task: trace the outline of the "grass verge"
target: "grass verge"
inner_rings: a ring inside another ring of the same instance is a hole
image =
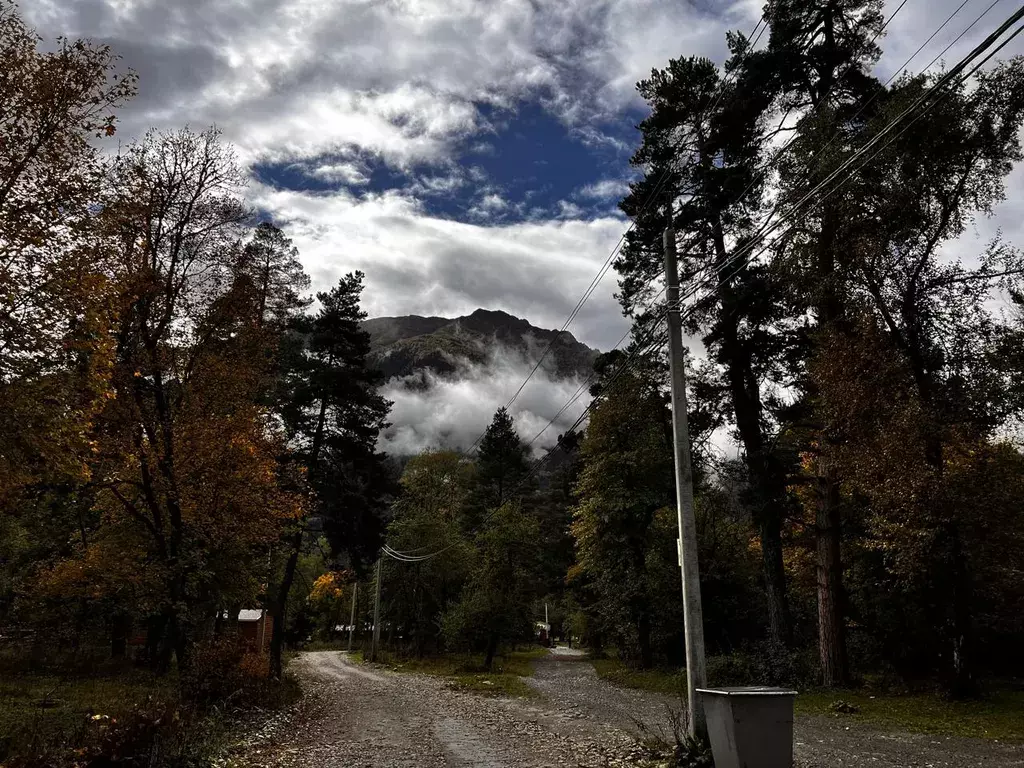
[[[961,702],[948,700],[936,694],[922,693],[893,694],[860,690],[813,690],[800,692],[795,701],[795,712],[799,715],[827,716],[842,720],[861,722],[886,729],[920,733],[1014,741],[1024,741],[1024,690],[1013,690],[1004,686],[993,685],[982,700]],[[672,669],[634,670],[616,659],[596,659],[591,662],[599,676],[619,686],[673,695],[685,694],[686,670]],[[849,712],[836,712],[847,709],[856,710]],[[846,708],[837,704],[853,705]]]
[[[686,694],[686,671],[678,669],[660,669],[642,670],[634,669],[616,659],[606,658],[590,660],[599,677],[619,686],[671,695]]]
[[[950,701],[934,694],[876,694],[856,690],[810,691],[797,696],[795,706],[797,714],[830,716],[840,720],[859,721],[889,729],[932,734],[1016,741],[1024,741],[1024,691],[994,687],[981,701]],[[838,702],[852,705],[857,711],[839,715],[834,711]]]
[[[384,651],[379,654],[379,661],[397,672],[410,672],[447,678],[452,688],[492,696],[537,697],[537,692],[521,678],[533,676],[532,660],[548,655],[547,649],[538,648],[511,652],[495,657],[492,671],[485,671],[483,667],[484,656],[479,654],[452,654],[419,658],[405,658]]]
[[[300,696],[298,684],[291,676],[279,683],[266,679],[233,678],[230,694],[221,696],[212,689],[200,691],[208,696],[200,704],[183,698],[183,687],[195,683],[174,673],[158,676],[129,664],[98,663],[58,669],[56,664],[17,664],[18,658],[4,658],[0,664],[0,765],[11,768],[60,768],[73,765],[106,765],[105,759],[126,764],[144,764],[156,767],[201,764],[209,756],[230,745],[239,724],[263,712],[288,706]],[[234,686],[235,679],[242,681],[242,687]]]

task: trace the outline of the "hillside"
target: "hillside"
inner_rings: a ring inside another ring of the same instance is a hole
[[[555,338],[554,345],[541,366],[553,379],[588,375],[594,360],[599,353],[576,340],[571,333],[537,328],[525,320],[501,311],[478,309],[469,315],[452,319],[437,317],[406,316],[372,318],[363,323],[364,329],[370,333],[372,342],[371,360],[390,380],[430,371],[438,375],[458,377],[459,370],[476,365],[487,366],[496,354],[514,354],[534,365]]]

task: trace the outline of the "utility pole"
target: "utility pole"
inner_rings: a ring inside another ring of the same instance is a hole
[[[376,662],[379,647],[380,629],[380,605],[381,591],[382,565],[383,555],[381,555],[378,560],[376,568],[374,613],[371,651],[370,662]]]
[[[679,283],[674,230],[672,224],[672,207],[670,203],[667,209],[667,224],[664,233],[664,250],[670,375],[679,537],[679,551],[684,609],[687,681],[688,729],[690,735],[706,738],[707,730],[703,705],[696,690],[706,685],[705,655],[697,548],[690,445],[689,441],[685,368],[679,300]]]
[[[353,643],[355,624],[358,582],[353,582],[353,588],[351,604],[350,621],[348,643],[348,650],[350,653],[353,649]]]

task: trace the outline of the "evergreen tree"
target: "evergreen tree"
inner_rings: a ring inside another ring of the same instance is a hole
[[[448,647],[483,650],[485,654],[484,668],[490,671],[496,654],[503,643],[520,642],[532,637],[533,621],[532,609],[537,592],[537,577],[540,555],[538,546],[539,530],[535,520],[523,511],[519,502],[507,502],[492,512],[475,539],[476,548],[470,560],[470,576],[458,600],[453,603],[442,619],[442,628]]]
[[[281,331],[291,323],[296,314],[309,306],[312,300],[303,295],[309,287],[310,282],[299,260],[298,250],[279,228],[269,222],[262,222],[255,229],[250,240],[243,247],[233,271],[236,283],[244,284],[246,289],[253,297],[255,321],[260,328],[266,325]]]
[[[666,222],[658,206],[644,208],[643,204],[664,181],[665,199],[671,203],[673,226],[683,241],[681,265],[684,276],[714,285],[698,294],[697,311],[686,319],[692,333],[700,333],[721,373],[707,369],[703,378],[710,403],[716,401],[715,389],[727,394],[749,475],[746,503],[757,526],[761,543],[770,633],[776,644],[788,644],[791,635],[782,558],[782,524],[787,511],[786,467],[772,448],[775,424],[766,402],[768,392],[783,381],[787,373],[779,364],[789,340],[780,329],[780,288],[764,265],[752,264],[732,254],[748,244],[763,195],[759,163],[766,153],[771,97],[763,91],[728,84],[710,60],[695,57],[674,60],[638,84],[639,93],[651,104],[651,114],[639,125],[644,138],[631,163],[647,171],[620,206],[637,221],[615,266],[622,277],[620,299],[625,310],[646,322],[644,305],[650,298],[649,279],[661,271],[661,234]],[[726,71],[742,69],[750,43],[738,34],[729,38],[733,54]]]
[[[477,468],[472,496],[469,504],[470,518],[467,522],[471,527],[477,524],[491,511],[510,501],[520,498],[525,494],[521,486],[528,473],[527,447],[516,432],[511,415],[503,406],[495,414],[480,443],[476,459]]]
[[[359,307],[363,274],[357,271],[342,278],[334,289],[316,294],[321,307],[314,315],[296,317],[292,329],[302,341],[301,348],[290,359],[283,378],[287,394],[281,411],[294,457],[305,469],[314,499],[312,513],[321,523],[333,553],[346,554],[357,566],[378,551],[381,542],[386,501],[395,486],[383,454],[376,452],[378,433],[386,427],[390,403],[377,392],[381,375],[366,365],[371,343],[368,335],[359,325],[366,315]],[[304,521],[298,521],[287,538],[288,555],[274,604],[275,619],[271,661],[273,674],[279,677],[288,597],[302,545]]]
[[[996,509],[978,507],[962,483],[972,484],[992,455],[986,444],[1016,407],[996,352],[997,341],[1013,331],[986,306],[995,289],[1020,290],[1024,259],[1014,250],[992,242],[975,267],[950,259],[941,246],[963,233],[972,215],[989,212],[1003,194],[1005,174],[1022,156],[1019,132],[1024,119],[1024,61],[1019,59],[980,75],[975,89],[953,88],[937,106],[919,120],[921,133],[895,142],[873,163],[862,170],[847,191],[847,212],[838,228],[844,246],[846,310],[842,325],[821,337],[810,371],[820,411],[833,437],[819,451],[823,460],[841,468],[872,505],[869,532],[882,525],[895,557],[910,545],[906,532],[931,542],[929,556],[909,558],[920,570],[912,581],[929,572],[935,592],[925,591],[928,620],[941,631],[946,647],[939,655],[949,690],[959,696],[976,694],[975,573],[980,566],[975,538],[979,523]],[[900,444],[901,460],[890,465],[904,473],[900,498],[888,497],[884,485],[864,477],[863,457],[852,446]],[[879,113],[859,139],[863,143],[917,100],[932,79],[914,78],[901,81],[879,99]],[[848,396],[861,384],[856,377],[864,377],[887,403],[876,403],[872,413],[851,414],[851,405],[870,395]],[[866,337],[877,341],[866,349],[861,344]],[[846,368],[838,379],[837,364]]]
[[[792,146],[780,157],[780,204],[786,207],[800,200],[845,161],[853,150],[852,138],[860,134],[864,117],[870,116],[880,85],[868,71],[881,54],[876,42],[883,25],[879,0],[831,0],[818,4],[786,0],[771,5],[771,37],[765,50],[749,57],[741,87],[770,90],[785,113],[803,111]],[[785,276],[790,318],[810,317],[814,319],[792,357],[792,376],[802,391],[796,407],[783,414],[784,421],[804,428],[810,441],[803,447],[813,453],[822,449],[835,434],[819,408],[816,387],[806,368],[829,333],[846,333],[847,274],[841,225],[851,214],[848,195],[817,195],[811,206],[799,212],[799,227],[787,231],[775,250],[775,273]],[[819,473],[807,480],[811,493],[803,495],[814,516],[819,652],[823,683],[842,686],[848,677],[845,629],[845,603],[841,546],[844,500],[838,467],[824,460],[810,464]]]
[[[629,370],[616,379],[613,390],[594,409],[582,448],[582,468],[576,490],[578,504],[574,513],[573,533],[576,541],[578,569],[574,579],[584,577],[597,602],[588,607],[592,630],[614,640],[624,655],[649,668],[654,663],[655,639],[659,622],[670,625],[681,616],[681,597],[674,555],[674,480],[671,443],[665,429],[667,410],[663,395],[645,378]],[[670,587],[662,575],[666,570],[673,575]]]

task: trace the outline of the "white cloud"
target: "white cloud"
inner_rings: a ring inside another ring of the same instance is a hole
[[[389,418],[393,426],[381,435],[379,446],[382,450],[399,455],[411,455],[428,449],[445,448],[469,449],[492,419],[495,411],[506,403],[509,397],[532,370],[533,362],[516,353],[503,349],[495,349],[486,365],[465,365],[456,379],[427,374],[425,389],[422,376],[414,376],[410,382],[396,378],[387,383],[381,393],[394,403]],[[522,439],[533,442],[531,450],[536,455],[556,444],[558,436],[566,431],[589,404],[590,398],[586,392],[551,424],[561,406],[576,394],[582,382],[578,379],[553,379],[542,367],[531,379],[511,409],[516,430]]]
[[[673,0],[311,0],[35,0],[23,12],[45,37],[84,36],[110,43],[141,76],[139,100],[124,111],[126,133],[138,135],[146,128],[217,124],[240,149],[242,159],[289,162],[351,152],[378,156],[399,168],[418,163],[443,163],[457,143],[489,129],[479,105],[514,106],[521,98],[542,99],[582,135],[601,141],[602,134],[587,124],[590,115],[608,115],[637,100],[632,83],[671,56],[693,51],[723,57],[725,25],[757,17],[752,2],[734,3],[712,13]]]
[[[488,226],[428,216],[414,196],[399,192],[358,197],[346,191],[315,193],[280,190],[254,183],[249,197],[283,226],[294,240],[318,291],[332,285],[344,273],[358,268],[367,273],[364,306],[371,316],[414,314],[456,317],[481,307],[504,310],[544,328],[559,328],[621,235],[623,220],[611,216],[587,221],[531,221]],[[607,350],[621,336],[626,326],[613,295],[614,281],[610,275],[584,307],[570,330],[585,344]]]
[[[586,185],[578,190],[577,196],[581,198],[615,202],[625,196],[629,190],[629,185],[627,181],[620,179],[605,179]]]
[[[328,183],[337,183],[356,186],[368,184],[370,179],[365,169],[356,163],[344,162],[340,163],[329,163],[316,165],[305,171],[312,177]]]
[[[489,220],[499,216],[509,210],[510,206],[509,202],[496,192],[490,191],[485,191],[481,197],[474,205],[469,208],[468,213],[470,217],[483,221]]]
[[[559,218],[568,219],[576,219],[583,215],[584,211],[579,205],[570,201],[561,200],[558,201],[559,213]]]

